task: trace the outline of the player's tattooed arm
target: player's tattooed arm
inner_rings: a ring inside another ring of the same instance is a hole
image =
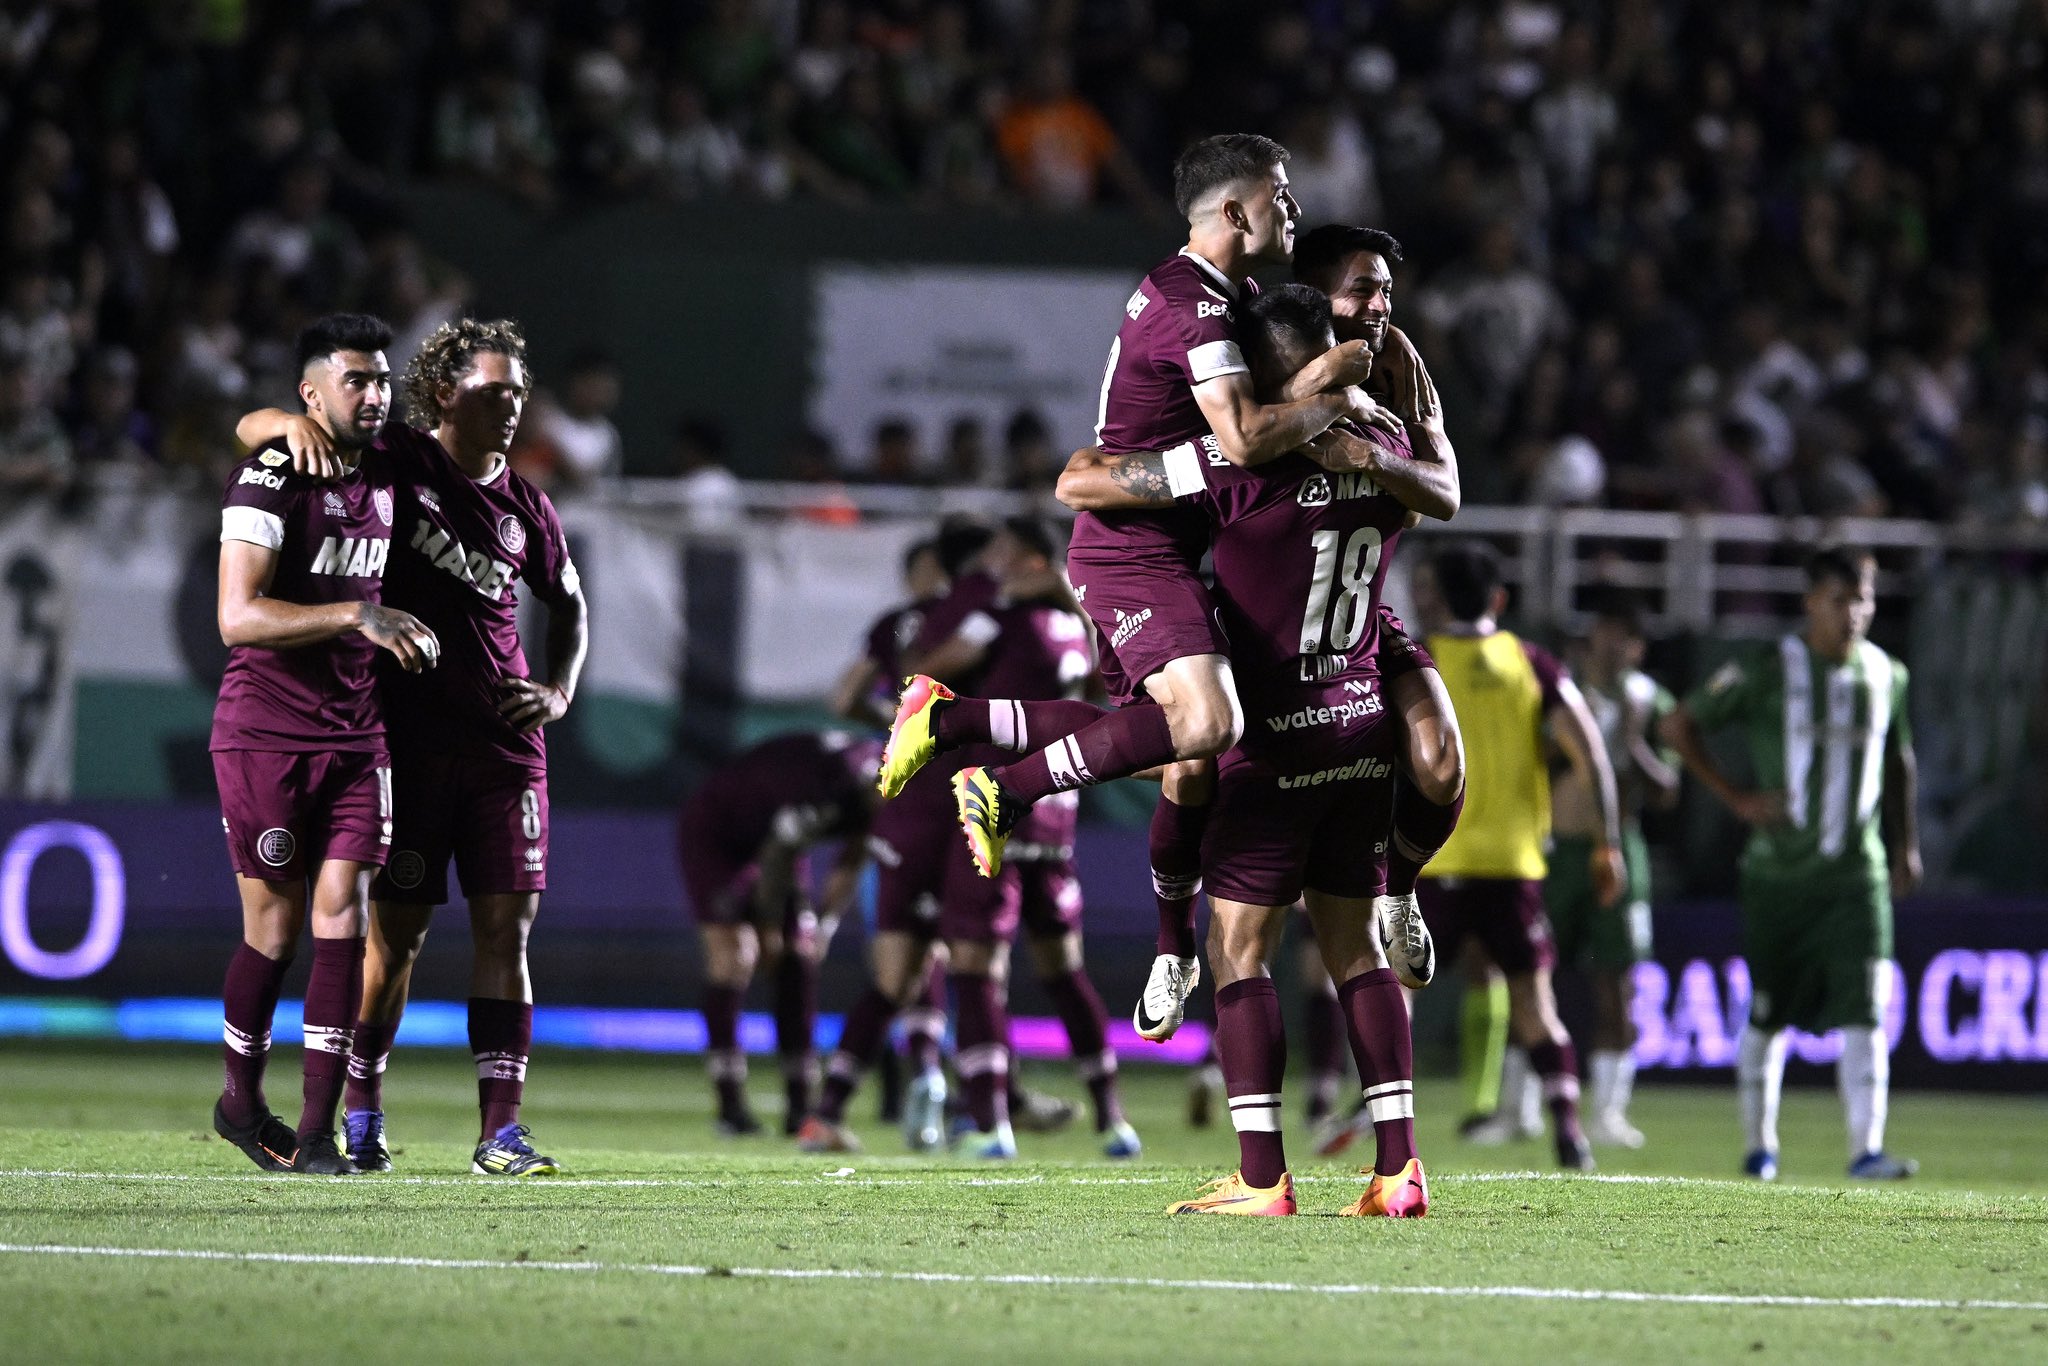
[[[1323,467],[1334,472],[1364,472],[1412,513],[1440,520],[1451,520],[1461,506],[1461,487],[1455,462],[1429,459],[1418,449],[1412,459],[1388,453],[1381,445],[1341,429],[1332,429],[1309,443],[1305,450]]]
[[[1092,511],[1170,507],[1175,496],[1165,454],[1148,452],[1111,455],[1093,447],[1074,452],[1060,477],[1054,494],[1064,505],[1076,511]]]
[[[361,620],[357,629],[375,644],[393,653],[407,671],[417,673],[436,666],[439,660],[440,650],[438,639],[432,631],[410,613],[377,604],[356,604],[360,609]]]
[[[336,478],[343,473],[343,465],[336,451],[332,434],[310,414],[289,412],[274,407],[245,414],[237,423],[236,435],[245,447],[252,450],[278,439],[285,441],[296,472],[324,479]]]

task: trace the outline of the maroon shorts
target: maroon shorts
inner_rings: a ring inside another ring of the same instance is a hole
[[[794,860],[790,894],[781,907],[763,906],[755,893],[759,875],[759,844],[743,846],[720,829],[715,802],[704,794],[686,804],[679,824],[678,851],[689,912],[701,926],[750,924],[765,928],[780,926],[787,933],[799,933],[809,917],[804,890],[811,884],[808,854],[799,853]]]
[[[1207,588],[1196,574],[1185,569],[1142,562],[1105,562],[1070,556],[1067,571],[1096,630],[1100,670],[1112,702],[1119,705],[1147,696],[1144,681],[1175,659],[1208,654],[1228,655],[1228,646]]]
[[[1553,967],[1557,955],[1545,910],[1540,880],[1485,878],[1425,878],[1418,883],[1419,902],[1441,959],[1453,962],[1466,935],[1472,935],[1489,958],[1503,973],[1513,976]]]
[[[550,832],[546,769],[501,758],[416,751],[401,747],[394,761],[395,824],[389,860],[372,887],[374,900],[417,905],[440,905],[449,901],[447,867],[452,856],[464,896],[544,891]]]
[[[392,776],[387,755],[375,752],[329,751],[298,753],[225,749],[212,754],[231,864],[241,876],[268,881],[300,881],[328,860],[346,860],[377,866],[385,863],[392,836]]]
[[[958,861],[949,865],[947,882],[940,901],[939,932],[948,941],[997,943],[1013,941],[1021,925],[1033,937],[1057,936],[1080,928],[1083,906],[1080,882],[1069,850],[1022,848],[1013,840],[1000,873],[993,880],[977,875],[960,839],[962,853]]]
[[[898,932],[929,939],[939,933],[940,905],[951,866],[968,858],[950,787],[950,773],[943,760],[920,771],[900,795],[884,804],[873,819],[866,845],[876,864],[875,931]]]
[[[1264,906],[1290,905],[1306,889],[1354,899],[1383,893],[1395,781],[1404,745],[1404,731],[1382,701],[1379,679],[1368,677],[1250,692],[1245,697],[1246,728],[1243,742],[1223,757],[1204,846],[1204,885],[1211,897]]]

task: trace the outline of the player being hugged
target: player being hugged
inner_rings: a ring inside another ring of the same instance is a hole
[[[452,857],[469,904],[473,949],[467,1022],[478,1073],[480,1128],[471,1166],[479,1174],[526,1176],[553,1173],[559,1164],[533,1149],[519,1115],[532,1035],[532,990],[526,946],[546,882],[549,816],[544,726],[567,712],[587,650],[588,610],[559,518],[547,496],[510,469],[506,458],[529,388],[524,339],[513,322],[464,319],[439,327],[424,343],[405,375],[407,407],[415,420],[432,419],[433,433],[394,425],[382,440],[397,479],[399,525],[389,571],[389,592],[432,626],[443,645],[442,665],[430,676],[384,675],[398,813],[389,865],[377,881],[366,976],[349,1073],[346,1120],[350,1154],[359,1170],[390,1170],[382,1107],[382,1078],[433,910],[448,900],[447,867]],[[548,608],[546,683],[532,676],[517,633],[520,581]],[[314,464],[321,458],[319,435],[275,410],[244,419],[244,435],[283,435]]]
[[[214,1112],[214,1129],[265,1170],[340,1175],[351,1171],[333,1132],[363,973],[365,918],[371,870],[384,863],[391,838],[392,794],[384,712],[374,680],[379,648],[412,674],[433,668],[440,647],[434,633],[412,616],[381,604],[396,515],[391,465],[376,443],[390,407],[389,327],[373,317],[339,314],[317,319],[297,339],[305,425],[320,433],[333,477],[325,482],[293,472],[289,452],[266,445],[232,471],[223,502],[217,619],[229,656],[219,692],[210,744],[243,915],[243,941],[229,965],[224,990],[226,1084]],[[268,1109],[262,1084],[276,1002],[310,911],[315,954],[305,999],[303,1105],[296,1133]]]

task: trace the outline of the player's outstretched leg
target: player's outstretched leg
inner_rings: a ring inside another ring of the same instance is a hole
[[[943,684],[923,674],[906,679],[878,777],[878,786],[885,796],[895,797],[912,776],[937,753],[968,744],[988,744],[1025,754],[1077,731],[1106,714],[1102,708],[1072,699],[1021,700],[960,697]]]
[[[1200,981],[1200,962],[1195,947],[1194,905],[1201,888],[1201,854],[1214,782],[1214,765],[1207,760],[1169,767],[1151,821],[1148,844],[1156,904],[1158,931],[1155,957],[1144,989],[1133,1011],[1133,1026],[1140,1037],[1157,1043],[1170,1039],[1184,1019],[1186,1002]]]

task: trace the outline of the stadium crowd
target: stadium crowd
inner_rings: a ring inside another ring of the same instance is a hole
[[[725,197],[1033,213],[1133,212],[1165,220],[1164,176],[1183,143],[1219,129],[1258,129],[1286,143],[1307,220],[1381,223],[1409,244],[1405,313],[1442,386],[1474,500],[2040,522],[2048,510],[2048,0],[1735,0],[1324,0],[1287,7],[1209,0],[1158,6],[1123,0],[700,0],[696,3],[346,0],[29,0],[0,9],[0,491],[74,489],[86,470],[220,473],[233,413],[291,396],[291,337],[320,311],[360,306],[394,321],[399,355],[462,307],[470,284],[406,230],[391,187],[417,176],[483,181],[543,213],[572,214],[611,200]],[[554,444],[558,488],[622,468],[602,405],[620,401],[595,358],[528,425]],[[684,468],[722,443],[699,428],[678,441]],[[652,470],[666,453],[642,452],[623,467]]]

